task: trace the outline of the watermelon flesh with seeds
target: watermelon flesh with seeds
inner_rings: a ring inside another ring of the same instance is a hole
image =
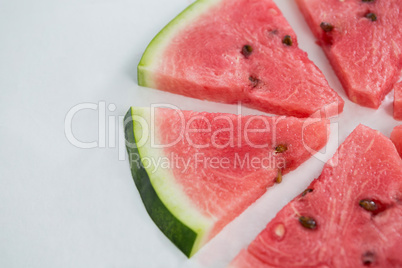
[[[402,0],[375,0],[371,1],[355,0],[297,0],[298,5],[311,29],[328,58],[343,86],[350,100],[363,106],[378,108],[387,93],[391,91],[394,85],[398,81],[402,67],[402,33],[399,29],[402,18]]]
[[[396,84],[394,88],[394,102],[393,109],[394,107],[393,115],[396,120],[402,120],[402,82],[400,82]]]
[[[325,165],[321,175],[301,194],[284,207],[250,245],[237,256],[230,266],[239,268],[292,267],[388,267],[402,267],[402,161],[391,141],[380,133],[360,124],[340,147],[335,155]]]
[[[396,147],[401,157],[402,157],[402,125],[395,127],[392,132],[390,137],[392,141]]]
[[[131,108],[125,118],[125,132],[131,169],[134,180],[146,208],[152,219],[165,235],[187,256],[192,256],[198,249],[212,238],[226,225],[266,192],[267,188],[280,181],[283,175],[296,168],[326,144],[329,133],[329,120],[320,118],[300,119],[291,117],[243,116],[227,114],[202,113],[161,108],[153,110],[146,108]]]
[[[266,112],[281,115],[289,115],[299,117],[307,117],[324,107],[329,111],[328,115],[332,116],[342,112],[344,102],[329,86],[323,74],[299,47],[295,33],[272,0],[198,0],[167,25],[151,42],[145,52],[138,66],[138,79],[139,85],[158,89],[199,99],[227,103],[242,103],[250,107]]]

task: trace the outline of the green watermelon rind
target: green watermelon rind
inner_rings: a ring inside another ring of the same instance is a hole
[[[188,25],[190,21],[205,13],[206,10],[219,3],[221,1],[211,0],[198,0],[189,6],[178,15],[163,28],[152,40],[147,47],[143,55],[137,68],[137,74],[138,84],[145,87],[156,88],[154,80],[153,68],[159,58],[160,60],[166,47],[177,33]]]
[[[150,116],[150,108],[130,108],[126,115],[124,120],[126,141],[126,146],[129,157],[130,167],[134,181],[146,209],[151,218],[158,227],[165,235],[171,241],[189,258],[196,253],[206,241],[210,231],[213,227],[213,222],[197,212],[196,208],[192,207],[184,197],[180,197],[182,192],[177,185],[169,184],[172,180],[170,171],[159,169],[155,172],[156,167],[153,165],[149,166],[141,165],[134,163],[136,159],[144,157],[157,157],[157,152],[150,147],[149,142],[142,146],[137,148],[138,143],[136,137],[140,137],[143,133],[142,129],[136,117],[145,119],[149,124]]]

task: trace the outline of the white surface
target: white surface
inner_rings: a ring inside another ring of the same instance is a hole
[[[174,247],[154,225],[145,211],[131,177],[127,161],[119,161],[119,148],[106,141],[105,148],[79,149],[68,141],[64,133],[64,121],[69,109],[81,103],[99,103],[114,104],[118,109],[106,113],[117,121],[133,105],[147,106],[151,103],[166,102],[178,105],[182,108],[203,111],[236,112],[236,107],[194,100],[158,91],[140,88],[136,84],[136,67],[142,54],[152,37],[171,19],[189,4],[191,0],[57,0],[0,0],[0,222],[0,267],[211,267],[223,267],[259,233],[280,208],[306,187],[321,171],[324,162],[313,158],[294,172],[286,176],[283,183],[272,188],[260,199],[190,260]],[[309,57],[321,68],[333,88],[337,90],[346,101],[345,112],[337,119],[339,131],[332,133],[328,157],[333,154],[338,144],[361,122],[388,135],[397,122],[392,119],[392,94],[377,111],[356,106],[346,99],[340,84],[292,0],[275,0],[297,33],[301,47],[309,53]],[[84,110],[73,118],[73,134],[82,141],[96,141],[98,137],[98,111]],[[245,108],[244,114],[259,113]]]

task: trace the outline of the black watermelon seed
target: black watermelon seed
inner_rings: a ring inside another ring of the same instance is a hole
[[[326,22],[321,22],[320,26],[324,32],[331,32],[334,28],[335,27],[331,24]]]
[[[275,182],[279,184],[282,182],[282,172],[279,168],[278,173],[278,174],[276,178],[275,177]]]
[[[374,0],[362,0],[362,2],[374,2]]]
[[[375,261],[375,254],[372,252],[369,251],[362,254],[362,262],[364,266],[371,266]]]
[[[317,225],[315,220],[313,218],[304,216],[301,216],[299,219],[300,224],[304,227],[308,229],[316,229]]]
[[[364,16],[367,18],[371,20],[372,21],[377,21],[377,16],[373,13],[368,13]]]
[[[287,151],[288,149],[287,145],[285,144],[279,144],[279,145],[275,147],[276,154],[277,153],[283,153]]]
[[[372,214],[374,216],[381,213],[391,207],[392,207],[392,204],[388,204],[384,203],[380,200],[376,199],[363,199],[359,201],[359,206],[361,207]]]
[[[257,86],[259,82],[259,79],[253,76],[250,76],[249,79],[251,81],[253,88]]]
[[[253,50],[253,49],[250,45],[247,45],[243,46],[241,53],[247,58],[252,54]]]
[[[364,199],[359,201],[359,206],[368,211],[373,212],[377,210],[378,208],[377,204],[373,200],[365,199]]]
[[[288,46],[292,46],[293,42],[291,36],[287,35],[283,38],[282,43]]]
[[[313,189],[307,189],[304,191],[303,192],[301,195],[303,197],[307,195],[309,193],[313,192]]]

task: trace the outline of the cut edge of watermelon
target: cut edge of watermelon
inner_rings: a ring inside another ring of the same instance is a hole
[[[156,88],[152,72],[153,68],[157,65],[157,60],[161,58],[165,48],[176,34],[178,32],[185,28],[189,21],[196,19],[200,15],[204,14],[206,10],[219,3],[221,1],[209,0],[200,0],[196,1],[185,9],[165,26],[152,40],[147,47],[141,59],[137,68],[137,75],[138,83],[140,86]]]
[[[394,144],[401,158],[402,158],[402,125],[398,125],[392,130],[390,138],[391,140]]]
[[[234,258],[227,268],[267,268],[267,265],[263,263],[258,259],[256,257],[249,253],[247,249],[242,249],[238,255]]]
[[[364,107],[367,107],[373,109],[378,109],[381,105],[385,97],[392,89],[393,82],[389,82],[390,85],[386,87],[387,89],[383,91],[373,92],[368,92],[363,89],[359,88],[353,88],[350,81],[350,77],[348,77],[347,72],[341,66],[340,59],[334,56],[331,51],[331,48],[325,45],[326,44],[321,44],[321,48],[322,48],[329,62],[341,84],[343,89],[350,101]]]
[[[401,121],[402,119],[402,82],[398,82],[394,87],[394,92],[393,115],[394,119],[397,120]]]
[[[140,165],[133,163],[139,158],[148,157],[146,158],[164,157],[159,150],[152,148],[149,133],[145,144],[137,149],[137,138],[143,134],[141,122],[150,125],[151,119],[150,108],[131,108],[127,113],[125,119],[125,125],[126,145],[129,156],[130,166],[135,183],[147,211],[151,218],[161,231],[188,257],[192,256],[208,241],[209,235],[214,226],[214,221],[198,212],[181,190],[179,185],[175,184],[172,171],[167,170],[157,169],[152,162],[144,168],[142,161]],[[133,158],[137,153],[138,155],[135,160]]]

